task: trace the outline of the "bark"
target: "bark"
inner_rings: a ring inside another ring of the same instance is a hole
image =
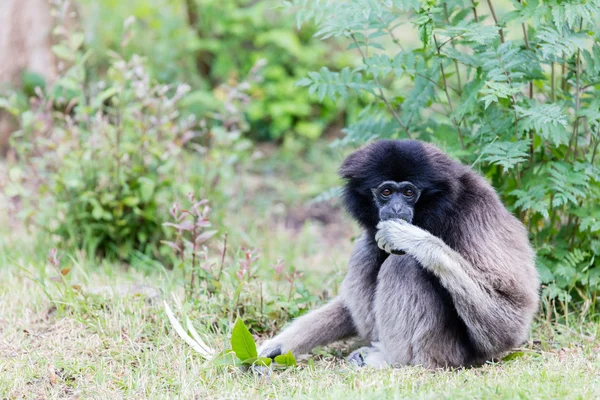
[[[56,76],[56,61],[51,50],[51,32],[53,28],[53,20],[48,0],[0,0],[0,88],[18,88],[21,83],[21,75],[23,71],[34,72],[41,75],[50,83]],[[16,121],[5,112],[0,111],[0,154],[4,154],[7,149],[9,135],[17,128]]]

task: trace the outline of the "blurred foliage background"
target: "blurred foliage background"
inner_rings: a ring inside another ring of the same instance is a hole
[[[201,115],[216,111],[215,106],[223,101],[221,92],[213,90],[223,83],[233,83],[242,80],[256,63],[262,63],[261,81],[251,85],[248,92],[252,99],[244,114],[250,124],[248,136],[255,140],[288,141],[306,143],[344,125],[346,116],[353,111],[334,102],[322,103],[309,96],[307,91],[293,85],[308,72],[325,65],[335,70],[351,64],[353,56],[342,51],[343,45],[322,42],[313,36],[314,28],[298,30],[292,13],[284,12],[276,2],[239,0],[233,1],[201,0],[171,1],[167,0],[145,1],[140,0],[124,3],[110,0],[101,2],[84,0],[83,5],[87,43],[96,51],[100,74],[106,65],[106,55],[108,51],[119,47],[123,31],[123,22],[132,15],[137,21],[130,43],[123,55],[143,54],[149,59],[149,68],[159,82],[166,83],[181,81],[189,83],[195,90],[186,97],[185,106],[188,111]]]

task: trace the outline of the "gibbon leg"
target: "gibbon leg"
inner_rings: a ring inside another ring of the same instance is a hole
[[[375,313],[379,333],[380,347],[390,365],[420,365],[428,367],[459,365],[465,362],[470,354],[460,341],[460,335],[465,333],[464,325],[458,317],[446,289],[441,286],[436,277],[421,267],[415,259],[410,256],[390,256],[383,264],[379,273],[375,304]]]

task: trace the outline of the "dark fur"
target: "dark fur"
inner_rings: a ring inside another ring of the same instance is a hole
[[[360,357],[368,364],[419,364],[431,367],[472,365],[480,363],[516,346],[526,339],[531,321],[538,304],[538,278],[534,263],[534,256],[523,225],[504,208],[495,192],[485,180],[468,168],[453,160],[433,146],[416,141],[381,140],[354,152],[343,163],[339,173],[346,181],[343,198],[346,208],[365,230],[353,253],[340,295],[332,304],[298,319],[292,326],[261,347],[261,355],[271,355],[289,350],[300,353],[340,337],[356,334],[378,344]],[[410,181],[422,191],[415,208],[412,224],[389,221],[379,224],[379,211],[373,199],[372,190],[385,180]],[[402,256],[387,254],[396,249],[407,254]],[[319,312],[327,317],[327,322],[319,316]]]
[[[415,208],[415,219],[413,223],[437,236],[446,228],[438,224],[445,221],[451,223],[446,219],[457,207],[457,202],[461,189],[456,178],[456,163],[440,153],[440,155],[429,154],[421,142],[408,140],[404,141],[381,140],[351,154],[343,163],[339,172],[342,178],[346,180],[342,199],[347,210],[365,229],[374,230],[379,220],[378,211],[372,199],[371,188],[386,180],[401,181],[410,181],[423,191]]]

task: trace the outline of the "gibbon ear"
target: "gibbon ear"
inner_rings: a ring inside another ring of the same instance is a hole
[[[358,178],[364,175],[365,171],[365,167],[368,165],[368,157],[370,150],[370,146],[366,146],[352,153],[346,157],[338,171],[339,175],[344,179],[349,180]]]

